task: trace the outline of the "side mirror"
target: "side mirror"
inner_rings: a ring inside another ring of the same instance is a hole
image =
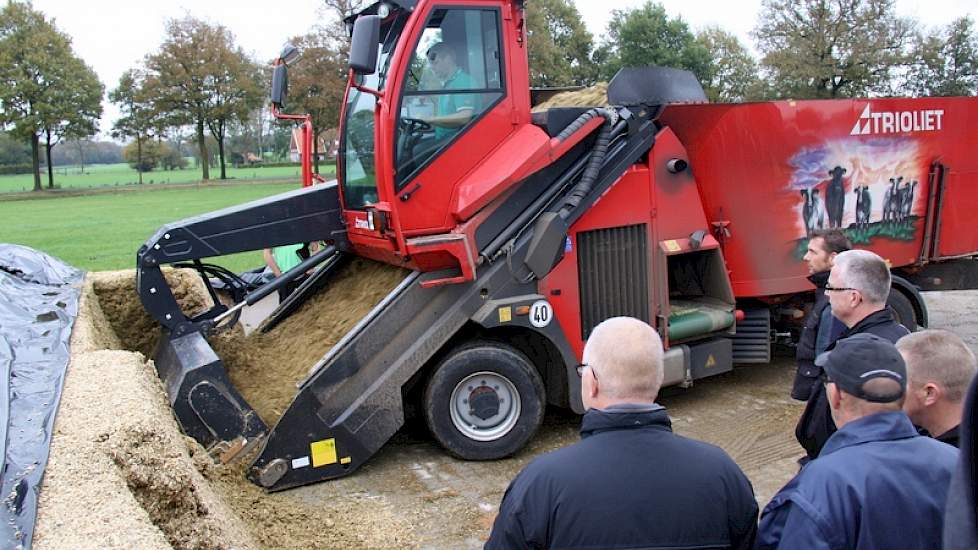
[[[349,66],[357,75],[369,75],[375,73],[378,54],[378,46],[380,39],[380,28],[381,18],[377,15],[363,15],[355,20],[352,36],[349,59]]]
[[[295,62],[299,59],[301,52],[294,46],[290,44],[285,44],[279,58],[275,63],[272,76],[271,91],[271,103],[280,109],[283,108],[287,96],[288,82],[288,70],[287,66]]]
[[[271,103],[281,110],[284,106],[287,95],[288,81],[288,71],[287,67],[284,63],[280,63],[274,66],[271,85]]]

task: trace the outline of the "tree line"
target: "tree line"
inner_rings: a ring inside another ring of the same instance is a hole
[[[936,28],[926,28],[914,19],[897,15],[894,0],[764,0],[752,35],[754,52],[733,34],[717,26],[694,30],[680,17],[670,16],[662,5],[650,0],[633,9],[615,10],[600,40],[589,33],[573,0],[536,0],[527,3],[526,23],[531,85],[541,87],[586,86],[609,80],[622,66],[661,65],[689,69],[701,80],[710,100],[724,102],[792,98],[796,99],[907,95],[912,96],[975,95],[978,90],[978,33],[971,18],[963,17]],[[210,178],[210,159],[214,156],[225,179],[228,139],[262,150],[267,148],[269,117],[265,104],[271,65],[247,56],[226,27],[189,16],[167,21],[162,44],[125,73],[107,95],[122,114],[112,127],[113,138],[129,141],[127,159],[142,173],[170,154],[163,141],[182,138],[189,128],[205,180]],[[52,187],[51,150],[60,142],[94,135],[102,110],[103,87],[92,69],[73,53],[70,38],[28,3],[9,1],[0,13],[0,128],[30,149],[36,189],[41,189],[40,162],[42,147],[48,164],[48,185]],[[342,19],[365,6],[364,0],[324,0],[323,22],[291,40],[303,51],[303,60],[290,70],[289,111],[311,114],[316,137],[337,125],[347,76],[348,31]]]

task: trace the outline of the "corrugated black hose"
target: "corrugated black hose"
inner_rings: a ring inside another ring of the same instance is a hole
[[[566,219],[572,210],[577,207],[584,198],[592,189],[604,160],[607,154],[608,146],[612,138],[612,131],[618,118],[618,113],[614,110],[594,108],[584,113],[559,135],[557,139],[565,138],[596,116],[602,116],[605,120],[591,153],[588,163],[581,177],[564,200],[559,211],[561,218]]]

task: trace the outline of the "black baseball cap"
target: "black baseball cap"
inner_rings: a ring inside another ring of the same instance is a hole
[[[879,403],[890,403],[903,397],[906,389],[906,367],[905,362],[893,343],[888,340],[870,333],[860,333],[838,341],[833,350],[820,354],[815,361],[816,365],[822,367],[828,379],[845,392],[864,400]],[[865,391],[864,386],[866,382],[879,378],[889,378],[899,383],[900,388],[898,392],[881,395],[877,393],[870,394]]]

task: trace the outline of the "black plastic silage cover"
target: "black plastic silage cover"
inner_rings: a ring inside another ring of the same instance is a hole
[[[48,458],[51,435],[69,356],[69,337],[77,313],[83,272],[41,252],[23,246],[0,243],[0,437],[3,463],[0,490],[0,548],[30,548],[36,511],[38,490]]]

